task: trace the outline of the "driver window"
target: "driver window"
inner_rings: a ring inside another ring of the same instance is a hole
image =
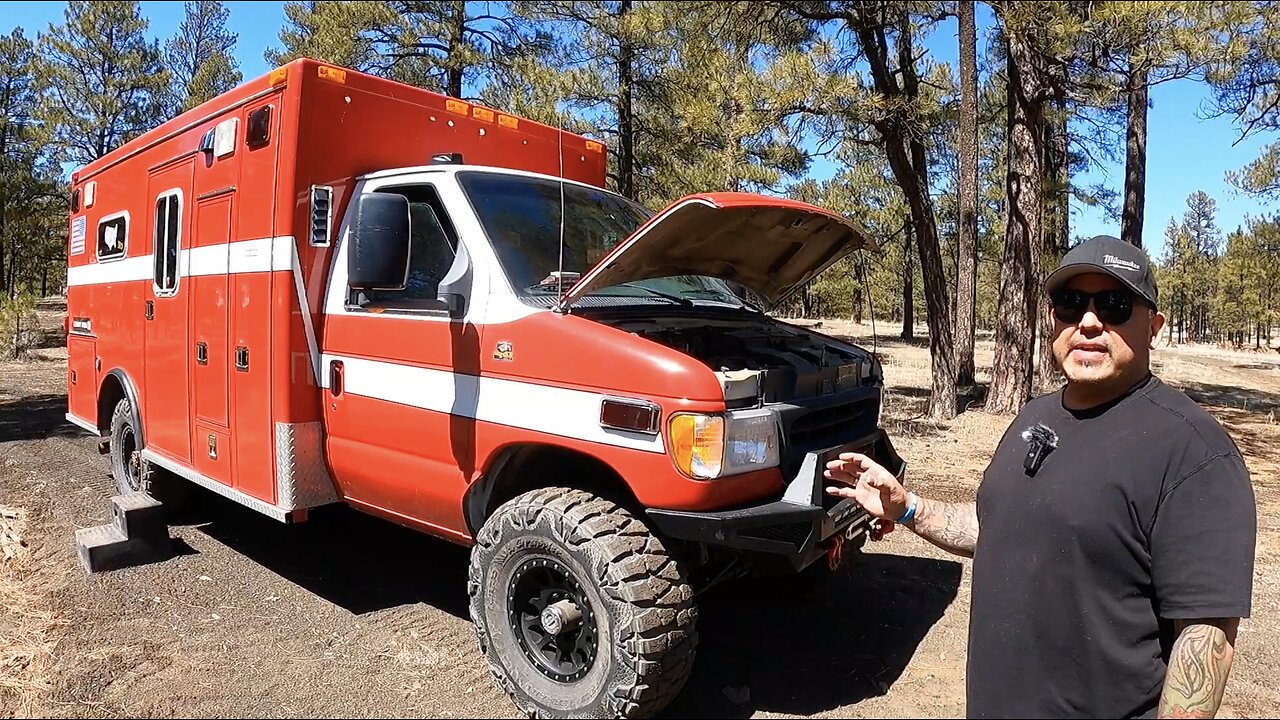
[[[438,297],[439,284],[447,275],[457,256],[457,235],[444,212],[442,203],[434,188],[424,185],[381,188],[379,192],[402,194],[409,200],[410,220],[410,266],[404,289],[391,291],[352,291],[351,303],[367,310],[396,309],[437,310],[443,309]]]

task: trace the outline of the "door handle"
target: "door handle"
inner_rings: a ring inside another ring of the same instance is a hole
[[[338,360],[332,360],[330,364],[330,388],[331,394],[334,398],[341,396],[343,388],[343,363]]]

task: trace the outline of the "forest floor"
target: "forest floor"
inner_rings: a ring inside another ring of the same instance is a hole
[[[516,717],[515,709],[492,683],[466,615],[466,550],[338,507],[315,513],[308,523],[288,527],[207,492],[196,514],[170,527],[178,554],[164,562],[90,576],[81,569],[72,544],[75,529],[107,522],[112,489],[106,457],[95,452],[96,440],[64,421],[66,357],[59,334],[61,314],[41,312],[52,339],[20,361],[0,362],[0,717],[262,717],[267,716]],[[970,563],[941,552],[906,531],[869,545],[865,555],[811,595],[794,595],[783,584],[730,604],[714,594],[703,603],[700,625],[702,641],[694,674],[667,717],[963,717]],[[1156,351],[1155,372],[1196,399],[1229,429],[1245,454],[1257,493],[1259,529],[1252,618],[1243,622],[1221,717],[1280,715],[1280,613],[1280,472],[1280,354],[1179,347]],[[870,327],[823,320],[821,330],[875,347],[887,363],[886,427],[910,469],[913,486],[931,497],[968,501],[1009,419],[972,410],[943,425],[921,419],[930,380],[926,339],[871,338]],[[988,378],[992,350],[989,338],[978,339],[979,382]]]

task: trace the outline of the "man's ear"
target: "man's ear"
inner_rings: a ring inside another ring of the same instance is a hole
[[[1151,337],[1150,340],[1150,349],[1156,349],[1156,340],[1160,335],[1165,325],[1166,317],[1162,312],[1157,311],[1152,314],[1150,326]]]

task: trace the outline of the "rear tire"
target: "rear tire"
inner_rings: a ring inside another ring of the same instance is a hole
[[[479,531],[469,567],[470,616],[495,681],[528,717],[646,718],[662,710],[683,688],[693,664],[698,640],[693,592],[678,563],[644,524],[618,505],[578,490],[551,488],[524,493],[500,507]]]
[[[165,473],[141,457],[143,447],[130,400],[126,397],[118,402],[113,413],[110,426],[110,461],[112,474],[118,495],[142,492],[150,495],[168,509],[177,509],[186,504],[190,497],[190,490],[181,479]]]

